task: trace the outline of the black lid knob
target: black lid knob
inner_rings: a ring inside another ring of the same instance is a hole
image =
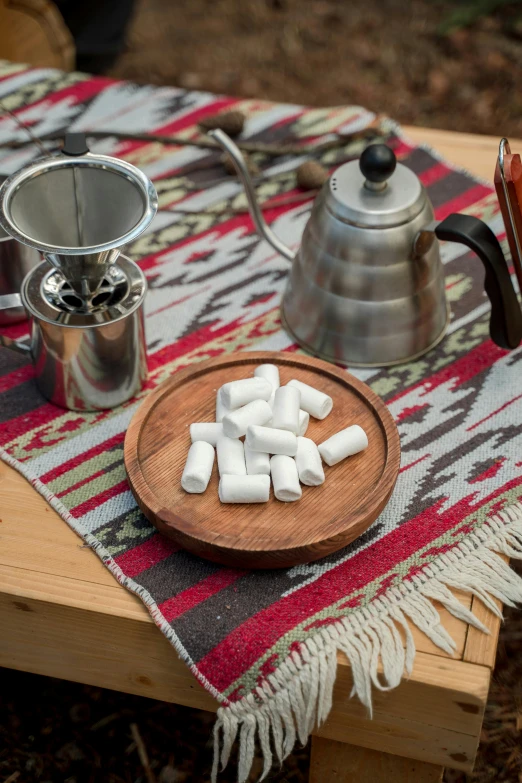
[[[85,134],[81,133],[66,133],[62,153],[72,157],[79,157],[89,152],[88,146],[87,146]]]
[[[394,173],[396,166],[396,157],[392,149],[384,144],[370,144],[363,152],[360,157],[359,164],[361,172],[368,181],[372,183],[383,183]]]

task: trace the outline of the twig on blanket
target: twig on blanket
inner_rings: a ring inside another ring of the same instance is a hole
[[[247,214],[249,211],[248,207],[232,207],[218,210],[204,209],[187,209],[174,206],[170,207],[160,207],[158,211],[163,212],[169,212],[187,215],[208,215],[215,216]],[[307,191],[302,193],[292,194],[277,199],[273,198],[259,204],[261,210],[266,210],[310,200],[316,196],[320,190],[316,189]]]
[[[365,128],[349,133],[335,134],[334,138],[307,146],[307,137],[302,137],[302,144],[292,143],[271,144],[256,141],[236,140],[237,145],[243,152],[258,153],[274,157],[290,155],[311,155],[344,146],[348,143],[357,139],[372,138],[381,134],[379,127],[383,117],[378,116]],[[87,138],[102,139],[115,137],[121,140],[147,142],[178,146],[193,146],[213,150],[221,150],[220,146],[214,141],[204,135],[193,138],[189,138],[176,135],[169,136],[158,134],[148,134],[117,131],[91,130],[84,131]],[[40,137],[41,141],[55,141],[63,138],[63,132],[46,134]],[[15,148],[25,146],[28,142],[22,141],[2,142],[3,147]]]
[[[11,118],[22,131],[27,134],[30,140],[26,143],[34,143],[46,157],[50,155],[50,154],[43,144],[40,138],[34,134],[30,127],[25,124],[16,114],[4,106],[4,105],[0,100],[0,110]]]
[[[132,736],[137,748],[138,755],[145,772],[148,783],[156,783],[156,778],[150,766],[147,750],[143,741],[136,723],[131,723],[130,726]]]

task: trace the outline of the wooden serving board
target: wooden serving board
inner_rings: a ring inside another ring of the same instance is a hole
[[[285,353],[255,352],[223,356],[196,364],[176,374],[151,393],[134,416],[126,435],[124,453],[126,470],[133,493],[142,511],[158,530],[192,553],[219,563],[240,568],[273,568],[286,567],[319,559],[345,546],[368,528],[386,505],[396,481],[400,463],[400,443],[396,426],[385,404],[369,387],[345,371],[318,359]],[[192,422],[214,421],[216,392],[225,382],[252,376],[256,365],[273,362],[279,366],[282,385],[296,377],[330,395],[334,402],[333,412],[322,422],[311,418],[306,436],[319,443],[341,429],[357,422],[368,434],[369,446],[366,450],[332,467],[325,466],[325,483],[319,487],[304,487],[301,500],[291,503],[278,502],[272,494],[268,503],[244,505],[221,504],[218,497],[218,474],[216,461],[208,488],[204,494],[188,494],[181,487],[180,482],[190,442],[189,427]]]

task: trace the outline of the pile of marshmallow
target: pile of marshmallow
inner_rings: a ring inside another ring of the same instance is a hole
[[[264,363],[255,369],[254,377],[225,383],[218,391],[216,402],[216,421],[190,424],[191,444],[180,484],[187,493],[203,493],[207,488],[211,475],[216,451],[220,477],[219,498],[222,503],[263,503],[269,500],[271,479],[276,499],[285,502],[298,501],[302,495],[301,485],[320,486],[325,480],[322,459],[330,467],[368,447],[367,435],[359,425],[352,425],[338,432],[317,446],[313,440],[304,437],[308,427],[310,416],[323,421],[333,409],[332,397],[297,379],[281,387],[278,366]]]

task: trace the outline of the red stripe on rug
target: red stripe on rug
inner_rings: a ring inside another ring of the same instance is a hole
[[[163,366],[176,358],[190,352],[232,332],[244,324],[239,317],[234,321],[219,328],[215,328],[218,322],[214,322],[201,329],[191,333],[187,337],[181,338],[175,342],[166,346],[155,353],[149,356],[148,363],[149,371],[151,372]]]
[[[439,386],[453,379],[454,380],[453,389],[464,383],[490,367],[497,361],[507,355],[509,352],[501,348],[490,340],[486,340],[485,342],[477,346],[468,353],[463,355],[458,359],[430,377],[402,390],[387,401],[388,405],[411,393],[415,389],[423,388],[425,393],[431,392]]]
[[[476,203],[492,193],[491,188],[481,184],[477,184],[455,198],[439,206],[435,211],[436,220],[442,220],[452,213],[459,212]]]
[[[78,519],[102,505],[109,500],[114,497],[125,492],[129,491],[129,485],[126,479],[120,482],[87,500],[77,506],[70,509],[71,514]]]
[[[420,457],[413,462],[400,468],[399,473],[402,473],[408,470],[426,459],[430,456],[432,456],[430,454],[426,454],[421,457]]]
[[[241,624],[197,663],[198,670],[220,691],[224,691],[250,668],[285,634],[302,621],[315,615],[343,598],[348,598],[355,592],[367,586],[369,573],[373,576],[373,581],[384,575],[416,552],[456,526],[466,518],[479,510],[470,504],[477,493],[473,493],[439,516],[439,511],[446,499],[442,499],[413,519],[403,524],[367,549],[324,573],[315,580],[267,607]],[[521,475],[487,497],[479,499],[481,506],[516,486],[522,485]],[[236,655],[239,648],[242,652],[241,656]]]
[[[453,169],[449,168],[446,164],[439,162],[433,166],[419,174],[418,177],[425,187],[428,187],[452,173]]]
[[[117,83],[116,80],[105,77],[93,77],[62,88],[55,92],[50,93],[32,103],[23,105],[14,110],[14,114],[19,115],[23,118],[24,112],[29,109],[33,111],[36,106],[48,104],[52,106],[57,104],[66,99],[72,99],[72,105],[79,104],[100,93],[109,86]],[[29,126],[35,124],[36,120],[26,122]]]
[[[468,427],[466,431],[471,431],[477,427],[481,424],[490,419],[505,409],[518,400],[522,398],[522,393],[512,399],[506,402],[501,406],[497,409],[489,414],[485,417],[469,427]]]
[[[30,442],[24,446],[24,450],[29,452],[34,448],[42,448],[60,442],[64,437],[59,437],[53,440],[43,440],[49,431],[44,426],[67,413],[62,409],[49,403],[45,403],[29,412],[23,414],[4,423],[0,426],[0,445],[4,446],[13,440],[37,428],[43,427],[45,429],[40,430],[34,434]]]
[[[39,478],[42,482],[47,484],[74,469],[83,463],[124,442],[126,432],[124,431],[108,439],[86,451],[83,451],[79,454],[48,472]]]
[[[229,109],[237,104],[238,99],[232,98],[224,98],[209,102],[204,106],[198,107],[193,111],[178,119],[150,130],[150,134],[168,136],[195,125],[204,117]],[[122,155],[127,155],[141,148],[150,143],[155,143],[153,139],[150,141],[122,141],[118,148]],[[172,172],[177,171],[174,165],[171,170],[162,176],[171,176]],[[155,180],[157,181],[161,180],[161,176]]]
[[[29,326],[27,321],[23,321],[9,326],[3,326],[0,331],[1,331],[2,335],[8,337],[12,339],[23,339],[29,337],[30,331]]]
[[[133,578],[148,569],[156,565],[178,551],[181,548],[173,542],[157,533],[141,544],[115,557],[114,560],[128,578]]]
[[[3,393],[21,384],[34,377],[34,369],[32,364],[27,364],[1,377],[0,378],[0,393]]]
[[[195,585],[168,599],[158,606],[160,610],[167,621],[171,622],[183,614],[235,582],[249,572],[241,570],[223,568],[203,580]]]

